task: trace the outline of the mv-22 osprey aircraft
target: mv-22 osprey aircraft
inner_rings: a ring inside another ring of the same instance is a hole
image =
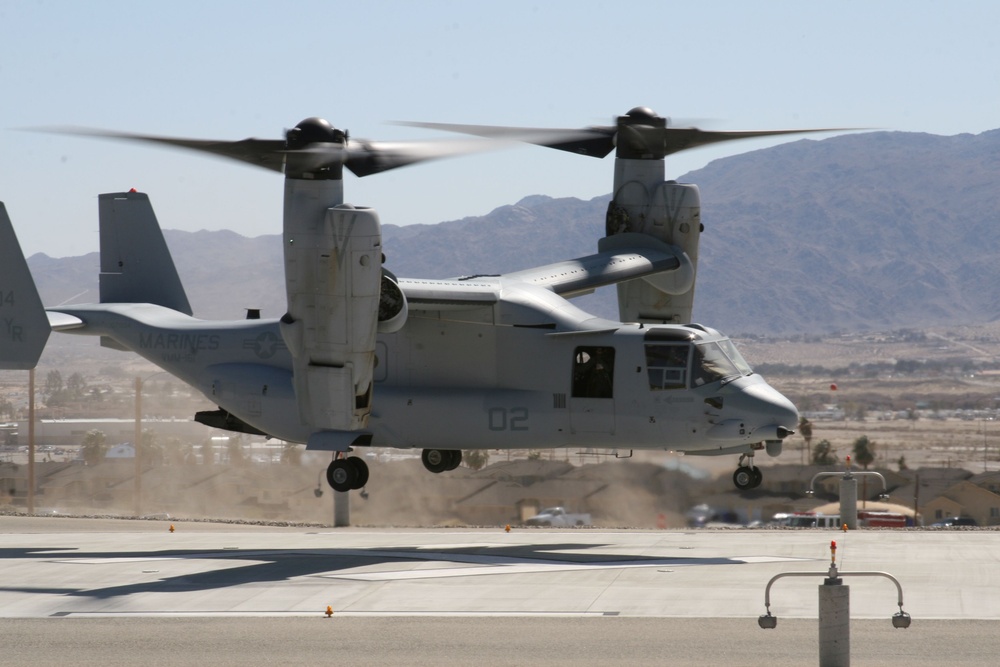
[[[521,141],[597,157],[616,152],[613,197],[596,254],[513,273],[459,277],[448,280],[399,279],[386,269],[376,211],[344,203],[343,168],[361,176],[468,150],[467,145],[359,141],[316,117],[301,122],[281,140],[206,141],[95,131],[84,133],[196,149],[284,173],[284,258],[287,311],[281,318],[214,321],[195,319],[146,194],[132,192],[100,195],[100,303],[43,308],[6,213],[0,210],[0,368],[33,368],[51,331],[100,336],[103,345],[136,353],[196,388],[220,408],[196,414],[196,420],[211,426],[272,437],[335,453],[325,476],[338,493],[364,487],[370,474],[363,458],[349,453],[370,446],[422,449],[422,463],[434,474],[457,468],[464,449],[590,448],[667,450],[695,455],[739,454],[733,481],[739,489],[755,488],[763,478],[752,457],[762,450],[775,457],[799,421],[795,406],[753,371],[726,335],[691,321],[701,223],[698,187],[664,180],[664,156],[714,142],[798,131],[713,132],[677,127],[642,106],[619,117],[613,126],[552,130],[418,123],[412,125],[481,135],[466,142]],[[617,285],[620,322],[594,317],[568,300],[608,285]]]

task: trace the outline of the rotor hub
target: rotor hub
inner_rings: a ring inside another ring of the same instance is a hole
[[[635,107],[629,111],[623,116],[619,117],[618,121],[620,125],[641,125],[655,127],[666,127],[666,119],[661,117],[649,107]]]
[[[329,143],[346,144],[348,140],[348,133],[332,126],[327,120],[316,117],[311,117],[300,122],[293,129],[286,131],[286,148],[294,150],[302,148],[313,143]]]

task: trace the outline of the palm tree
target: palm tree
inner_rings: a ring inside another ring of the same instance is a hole
[[[830,465],[834,462],[832,446],[829,440],[823,439],[816,446],[812,454],[812,463],[815,465]]]
[[[874,462],[875,458],[875,442],[870,440],[867,436],[861,436],[854,441],[852,451],[854,455],[854,462],[862,466],[866,471],[870,464]]]
[[[106,436],[102,431],[94,429],[86,433],[82,442],[81,453],[87,465],[95,465],[103,459],[107,450]]]
[[[811,442],[813,434],[813,425],[806,417],[800,417],[799,428],[799,432],[803,437],[805,444],[805,449],[803,452],[803,460],[805,451],[809,451],[811,448]]]

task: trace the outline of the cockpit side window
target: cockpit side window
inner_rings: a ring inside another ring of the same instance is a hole
[[[613,398],[613,384],[615,351],[614,347],[608,347],[586,346],[588,347],[577,347],[574,354],[572,396],[580,398]]]
[[[724,340],[719,342],[699,343],[695,345],[692,378],[694,387],[741,376],[750,375],[753,371],[729,340]]]
[[[738,350],[730,339],[724,339],[719,341],[720,346],[724,352],[733,362],[742,375],[752,375],[753,371],[749,364]]]
[[[647,371],[650,390],[655,391],[686,388],[687,384],[690,345],[685,343],[675,344],[649,344],[645,345]]]

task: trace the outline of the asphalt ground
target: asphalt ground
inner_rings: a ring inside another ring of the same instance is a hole
[[[154,522],[0,516],[0,665],[269,665],[329,663],[360,665],[818,665],[818,590],[830,565],[830,541],[836,539],[838,564],[851,593],[850,651],[853,665],[1000,665],[1000,531],[857,531],[850,533],[802,530],[642,531],[503,529],[337,529],[182,522]],[[889,619],[898,609],[895,585],[880,577],[852,577],[850,572],[886,570],[901,582],[911,628],[894,629]],[[785,571],[818,574],[778,579],[771,588],[771,610],[779,621],[773,631],[758,628],[767,581]]]

